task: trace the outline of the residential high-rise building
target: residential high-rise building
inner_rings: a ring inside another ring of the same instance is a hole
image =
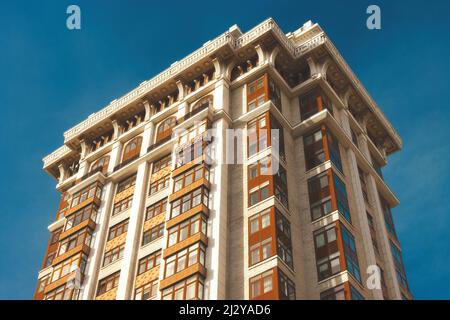
[[[401,148],[401,139],[318,24],[308,22],[294,32],[284,34],[271,18],[245,33],[235,26],[167,69],[64,133],[64,145],[43,159],[45,171],[56,179],[61,198],[55,220],[48,226],[50,237],[34,298],[46,299],[411,299],[391,209],[400,203],[383,179],[381,168],[386,164],[387,156]]]

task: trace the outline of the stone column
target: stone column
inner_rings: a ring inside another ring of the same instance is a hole
[[[110,180],[103,187],[100,207],[98,211],[96,222],[97,224],[93,234],[91,245],[91,251],[86,270],[87,275],[84,281],[82,294],[80,299],[87,300],[95,299],[98,280],[98,276],[101,266],[103,256],[103,252],[108,232],[108,227],[114,197],[115,183]],[[110,156],[110,160],[107,171],[112,173],[118,159],[120,160],[122,147],[120,141],[116,141],[113,146]]]
[[[132,299],[132,293],[134,282],[137,261],[136,260],[137,255],[140,244],[140,239],[142,232],[143,217],[146,194],[146,190],[148,178],[149,164],[145,162],[138,165],[135,187],[130,214],[125,246],[116,299],[119,300],[125,300]],[[154,127],[153,123],[148,123],[145,127],[143,137],[143,141],[141,149],[141,156],[145,154],[150,142]]]

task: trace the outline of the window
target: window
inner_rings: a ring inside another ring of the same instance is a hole
[[[312,178],[308,182],[309,196],[311,215],[312,220],[314,221],[332,212],[332,202],[329,185],[330,185],[329,179],[329,175],[325,172]]]
[[[123,180],[118,184],[116,194],[120,193],[135,185],[136,178],[136,174],[133,174],[133,175]]]
[[[106,173],[108,169],[109,159],[110,161],[110,156],[104,156],[96,161],[91,165],[90,172],[95,172],[100,171],[104,173]]]
[[[167,203],[167,199],[163,199],[148,207],[147,206],[145,221],[149,220],[161,214],[164,214],[166,211]]]
[[[87,220],[88,219],[90,219],[95,222],[97,214],[97,210],[96,206],[92,204],[92,205],[85,207],[66,217],[66,222],[64,230],[66,231],[74,227]]]
[[[359,290],[357,290],[350,284],[349,284],[351,296],[351,300],[365,300],[362,294],[357,291]]]
[[[270,226],[271,224],[270,209],[268,210],[254,215],[249,218],[250,232],[250,234],[253,234],[257,232]]]
[[[346,300],[344,283],[340,285],[335,287],[327,290],[320,293],[320,300]]]
[[[143,236],[142,245],[145,245],[163,236],[164,230],[164,223],[162,223],[154,227],[149,230],[144,232]]]
[[[52,263],[54,258],[55,258],[56,254],[56,252],[50,252],[52,253],[48,253],[45,260],[44,264],[44,268],[45,268],[49,267]]]
[[[349,209],[349,205],[347,199],[347,194],[345,185],[341,179],[336,175],[338,174],[333,173],[333,177],[335,194],[337,205],[338,212],[341,213],[348,222],[351,222],[351,218]]]
[[[274,270],[275,269],[271,269],[271,270],[265,272],[250,279],[250,299],[254,299],[259,297],[272,291],[273,290]]]
[[[285,238],[290,240],[291,238],[290,223],[286,217],[281,213],[280,213],[278,209],[274,209],[276,210],[276,223],[278,234],[280,234],[284,236]]]
[[[400,285],[404,288],[408,290],[408,284],[405,270],[401,253],[399,248],[390,240],[390,245],[396,271],[398,281]]]
[[[209,151],[208,144],[211,140],[209,141],[203,136],[193,142],[187,145],[188,146],[184,146],[177,148],[176,155],[176,166],[177,168],[197,159],[199,160],[203,155],[208,155]]]
[[[171,167],[171,163],[172,155],[170,154],[167,155],[157,161],[154,162],[153,165],[152,173],[154,174],[158,172],[167,167]]]
[[[44,291],[45,287],[48,283],[49,279],[49,275],[45,276],[43,278],[39,279],[37,293],[42,293]]]
[[[203,293],[204,285],[203,280],[200,276],[196,275],[190,277],[187,279],[179,282],[172,286],[162,290],[162,300],[199,300],[203,299]]]
[[[249,191],[249,206],[252,206],[266,199],[270,196],[269,186],[269,182],[266,182]]]
[[[208,202],[209,192],[205,187],[201,187],[188,194],[187,194],[180,198],[172,202],[171,207],[171,219],[190,210],[191,209],[203,203],[208,208]]]
[[[308,180],[309,196],[312,220],[314,221],[330,213],[335,210],[338,210],[348,222],[351,222],[351,218],[347,198],[347,194],[345,185],[342,181],[331,169]],[[333,185],[335,193],[331,193],[330,185]]]
[[[374,223],[373,218],[367,211],[366,213],[370,232],[373,246],[375,253],[377,254],[381,253],[379,251],[377,240],[376,231]]]
[[[174,192],[176,192],[182,189],[183,188],[188,186],[194,182],[204,178],[209,181],[209,169],[204,165],[197,165],[197,166],[179,175],[174,178]]]
[[[83,244],[90,246],[91,236],[91,230],[87,228],[85,228],[77,232],[62,240],[60,244],[58,252],[58,256],[64,254],[64,253],[73,249],[78,246],[79,246]]]
[[[149,195],[155,194],[156,193],[168,187],[169,185],[170,179],[170,175],[167,175],[151,183],[150,186]]]
[[[133,195],[126,197],[118,202],[115,203],[114,206],[112,215],[114,216],[132,207]]]
[[[263,75],[263,76],[247,85],[247,111],[250,111],[260,106],[266,102],[268,98],[267,91],[267,75]]]
[[[247,128],[248,132],[248,139],[247,137],[248,145],[248,157],[249,157],[267,148],[270,144],[268,140],[269,138],[269,113],[266,113],[249,123]]]
[[[205,138],[205,133],[209,126],[208,119],[204,120],[196,123],[192,126],[186,130],[180,132],[179,140],[179,146],[181,146],[194,143],[195,141],[199,141],[203,139],[204,136]]]
[[[340,154],[338,141],[332,133],[323,125],[321,127],[310,133],[304,136],[304,150],[306,166],[306,170],[309,170],[323,163],[328,160],[332,162],[340,172],[343,172]]]
[[[76,300],[78,296],[79,291],[72,286],[69,286],[67,282],[66,284],[63,285],[53,290],[46,294],[45,299],[46,300]]]
[[[206,236],[207,223],[206,219],[203,215],[199,214],[183,222],[172,227],[168,231],[168,242],[167,247],[170,247],[200,232]]]
[[[277,254],[280,258],[282,260],[290,267],[293,268],[292,250],[290,242],[289,244],[285,244],[279,237],[277,240]]]
[[[120,275],[120,271],[114,273],[99,281],[97,292],[97,296],[99,296],[117,287],[118,285]]]
[[[139,156],[142,142],[142,138],[143,137],[139,136],[134,138],[129,142],[125,146],[122,158],[122,162],[131,161],[135,159]]]
[[[392,214],[391,209],[389,205],[384,199],[380,198],[381,205],[383,212],[385,223],[386,228],[390,235],[396,239],[397,238],[396,233],[395,227]]]
[[[122,258],[124,253],[125,244],[123,244],[121,245],[106,252],[105,251],[103,262],[103,267],[108,265]]]
[[[364,171],[361,170],[358,165],[358,171],[361,187],[362,192],[363,196],[364,199],[366,204],[370,204],[369,203],[367,192],[367,187],[366,182],[365,175]]]
[[[347,270],[360,282],[362,281],[359,267],[358,258],[357,254],[355,241],[353,235],[341,224],[341,233],[344,251]]]
[[[175,127],[176,123],[176,116],[172,116],[162,121],[159,125],[157,131],[156,139],[155,143],[157,143],[171,136],[173,127]]]
[[[126,233],[128,229],[129,219],[127,219],[113,226],[109,229],[108,240],[109,241],[121,235],[122,234]]]
[[[160,265],[161,255],[161,250],[154,252],[147,256],[139,260],[138,273],[138,275],[142,274],[151,269],[159,265]]]
[[[166,259],[165,268],[165,273],[164,271],[165,278],[169,277],[193,265],[198,263],[204,266],[205,264],[205,259],[206,251],[205,246],[201,243],[197,243],[192,245],[187,248],[182,250],[171,256]]]
[[[250,247],[250,266],[251,266],[264,260],[268,258],[273,255],[272,248],[272,237],[270,237],[255,244]]]
[[[65,260],[54,267],[51,278],[51,283],[52,283],[61,278],[79,269],[82,275],[84,273],[86,265],[87,260],[87,256],[84,254],[78,254]]]
[[[151,282],[140,287],[135,290],[135,295],[134,299],[137,300],[150,300],[155,299],[157,294],[158,288],[158,280],[155,280]]]
[[[278,170],[274,176],[274,194],[277,199],[287,208],[289,207],[288,196],[287,180],[287,176],[286,171],[283,166],[280,165]]]
[[[295,290],[295,286],[294,282],[287,277],[283,272],[279,270],[278,272],[279,280],[279,289],[280,299],[287,300],[295,300],[296,298]]]
[[[326,95],[319,89],[314,89],[303,95],[299,98],[301,119],[305,120],[309,118],[313,115],[325,109],[332,113],[332,106],[330,101]]]
[[[93,197],[100,199],[101,196],[102,186],[96,183],[94,183],[89,186],[81,191],[78,192],[73,195],[72,199],[71,208],[76,206],[84,201]]]
[[[318,276],[318,280],[320,281],[331,276],[340,272],[341,270],[340,259],[340,253],[338,249],[336,234],[336,229],[334,225],[333,225],[320,229],[314,233],[315,250],[316,254],[316,260]]]
[[[306,170],[309,170],[326,161],[324,146],[322,129],[319,129],[309,134],[304,137],[304,150],[306,165]]]
[[[60,229],[54,232],[52,232],[50,240],[50,245],[56,244],[59,239],[59,237],[61,233],[62,229]]]

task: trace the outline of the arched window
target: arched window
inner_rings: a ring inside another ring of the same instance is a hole
[[[210,95],[201,99],[195,104],[193,106],[191,110],[191,112],[194,112],[196,110],[202,110],[212,105],[213,101],[213,97]]]
[[[156,143],[168,137],[169,136],[171,136],[173,127],[175,127],[176,123],[176,118],[177,117],[173,116],[166,119],[160,123],[157,130],[157,134],[155,143]]]
[[[107,171],[110,158],[110,156],[104,156],[93,163],[91,166],[90,172],[100,171],[104,173],[108,172]]]
[[[134,138],[129,142],[128,142],[124,149],[122,160],[122,162],[133,158],[138,156],[140,152],[142,142],[142,138],[143,137],[139,136]]]

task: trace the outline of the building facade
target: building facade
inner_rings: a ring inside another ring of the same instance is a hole
[[[38,299],[405,299],[411,299],[391,210],[399,201],[383,180],[381,170],[390,154],[401,149],[401,139],[318,24],[308,22],[294,32],[285,35],[271,18],[245,33],[235,26],[167,69],[64,133],[64,145],[44,158],[44,170],[56,179],[61,198],[54,222],[49,225],[50,237],[34,297]]]

